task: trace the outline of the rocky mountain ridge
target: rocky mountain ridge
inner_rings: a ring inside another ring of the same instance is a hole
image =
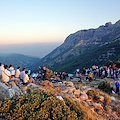
[[[62,45],[58,47],[49,54],[42,59],[41,59],[40,63],[41,63],[45,66],[50,67],[48,68],[54,69],[54,65],[57,64],[61,64],[65,62],[66,60],[71,59],[80,55],[87,52],[88,51],[92,49],[97,49],[95,48],[100,47],[111,42],[120,37],[120,20],[113,24],[110,22],[106,23],[106,24],[99,27],[95,29],[81,30],[75,33],[71,34],[67,37]]]

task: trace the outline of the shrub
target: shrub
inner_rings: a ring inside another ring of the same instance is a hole
[[[95,94],[96,95],[99,95],[99,91],[92,89],[93,90],[88,90],[86,94],[87,94],[89,99],[94,99]]]
[[[47,72],[46,73],[46,78],[49,79],[53,78],[56,79],[61,80],[53,74],[53,71],[47,68],[46,67]]]
[[[105,92],[110,94],[111,93],[111,89],[112,89],[110,86],[110,81],[104,82],[106,81],[102,81],[98,86],[98,88],[104,91]]]
[[[6,118],[10,120],[16,119],[25,120],[31,119],[35,120],[39,119],[40,120],[45,120],[49,119],[56,120],[64,120],[68,119],[71,120],[76,120],[77,118],[77,113],[76,115],[75,111],[71,111],[69,106],[65,105],[64,106],[64,102],[56,98],[56,96],[50,93],[46,93],[42,92],[41,93],[37,92],[35,92],[28,95],[24,95],[22,96],[17,98],[13,97],[12,99],[7,99],[3,102],[0,103],[0,118]]]

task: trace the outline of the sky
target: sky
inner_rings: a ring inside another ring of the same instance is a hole
[[[57,46],[56,47],[63,43],[66,37],[70,34],[82,29],[96,28],[100,26],[100,25],[104,25],[107,22],[112,22],[113,24],[119,20],[120,18],[120,0],[0,0],[0,46],[8,46],[12,44],[12,45],[16,46],[16,44],[34,44],[34,43],[47,45],[49,46],[44,49],[50,48],[48,47],[52,44],[46,44],[48,43],[52,43]],[[55,47],[51,47],[51,49],[47,52],[53,51],[51,50]],[[0,53],[5,51],[2,49],[2,52],[1,49],[0,48]]]

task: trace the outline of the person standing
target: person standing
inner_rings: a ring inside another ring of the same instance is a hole
[[[116,88],[116,93],[120,92],[119,91],[120,84],[118,80],[117,81],[115,84]]]
[[[41,68],[39,65],[39,67],[43,72],[43,80],[46,80],[46,73],[47,71],[45,67]]]

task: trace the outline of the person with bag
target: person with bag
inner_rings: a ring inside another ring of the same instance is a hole
[[[8,71],[8,65],[5,65],[4,67],[5,69],[2,73],[2,80],[6,83],[10,81],[11,77],[10,71]]]

